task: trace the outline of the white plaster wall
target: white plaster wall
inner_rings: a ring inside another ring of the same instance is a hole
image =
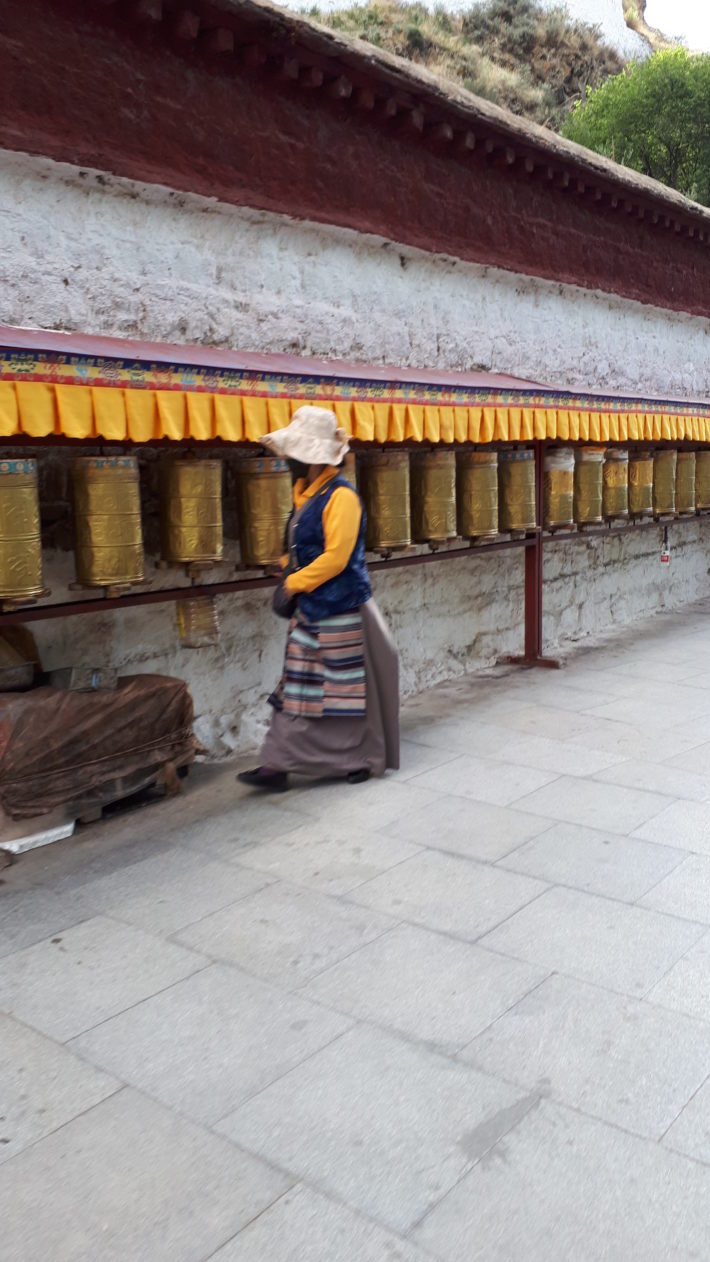
[[[427,254],[371,237],[245,210],[27,157],[0,153],[0,322],[120,336],[445,369],[487,369],[574,387],[702,397],[710,393],[710,322]],[[121,672],[157,670],[184,677],[194,693],[199,732],[214,755],[254,746],[266,720],[265,699],[280,671],[283,628],[270,616],[268,593],[254,592],[220,598],[221,644],[213,650],[180,649],[173,606],[153,606],[34,624],[46,668],[83,661],[116,666]],[[522,649],[522,557],[516,552],[377,573],[374,586],[401,651],[404,695]],[[708,525],[686,525],[670,571],[660,571],[656,533],[551,549],[546,564],[546,636],[551,645],[704,595],[708,592]],[[46,578],[57,600],[71,577],[71,554],[47,555]]]
[[[702,399],[710,393],[710,322],[570,286],[558,285],[419,251],[371,236],[238,208],[36,158],[0,152],[0,322],[180,343],[192,343],[416,367],[489,370],[568,387]]]

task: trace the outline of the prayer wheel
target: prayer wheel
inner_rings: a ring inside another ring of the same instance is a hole
[[[39,504],[37,477],[37,462],[32,459],[5,459],[0,462],[0,599],[11,601],[32,600],[43,594]]]
[[[173,564],[213,563],[222,559],[223,551],[222,494],[222,462],[216,459],[202,460],[189,458],[166,461],[162,467],[161,508],[161,548],[163,561]]]
[[[582,525],[603,523],[602,507],[603,493],[603,462],[605,449],[601,447],[584,447],[575,449],[574,491],[574,518],[576,523]]]
[[[277,564],[285,550],[285,531],[293,505],[291,477],[286,459],[271,457],[247,457],[236,462],[237,509],[239,525],[242,565],[261,567]]]
[[[679,451],[677,456],[675,492],[676,496],[676,513],[680,515],[689,515],[695,513],[696,501],[696,453],[692,451]]]
[[[371,550],[388,550],[406,547],[411,543],[410,500],[410,465],[408,451],[367,451],[362,455],[359,465],[359,476],[360,490],[367,516],[366,547]]]
[[[212,597],[198,596],[176,601],[176,610],[180,643],[184,648],[199,648],[215,646],[219,643],[219,624],[215,601]]]
[[[457,453],[456,470],[457,526],[458,534],[464,538],[496,536],[498,532],[498,452],[460,451]]]
[[[547,529],[571,526],[574,522],[574,452],[572,448],[556,448],[546,452],[544,462],[543,503],[543,525]]]
[[[534,530],[537,526],[534,452],[528,449],[504,451],[499,454],[498,472],[499,476],[499,530],[504,531],[525,531]]]
[[[605,520],[624,519],[629,516],[629,459],[627,450],[616,448],[611,448],[606,451],[603,467],[603,496],[602,507]]]
[[[675,513],[675,500],[677,457],[677,451],[673,449],[658,449],[654,455],[653,510],[655,515],[669,515]]]
[[[133,456],[77,457],[73,465],[73,485],[75,528],[75,555],[77,580],[82,586],[101,587],[130,585],[143,581],[143,549],[138,462]]]
[[[356,458],[354,452],[350,452],[345,455],[340,471],[341,476],[350,483],[353,489],[357,490],[357,479]]]
[[[413,454],[411,466],[411,490],[412,536],[415,542],[443,542],[456,537],[456,453],[452,450],[437,450]]]
[[[695,485],[696,501],[696,510],[710,510],[710,450],[699,450],[696,454]]]
[[[629,457],[629,510],[632,517],[649,516],[653,514],[653,473],[654,463],[652,453],[647,451],[634,452]],[[708,484],[710,490],[710,476]]]

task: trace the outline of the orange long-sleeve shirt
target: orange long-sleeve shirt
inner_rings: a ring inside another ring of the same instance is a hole
[[[332,494],[323,511],[324,550],[312,563],[287,576],[284,589],[293,594],[312,591],[344,570],[351,556],[356,543],[362,516],[362,509],[358,494],[349,487],[338,487]],[[339,470],[328,466],[309,486],[302,478],[294,485],[294,504],[297,511],[325,485]]]

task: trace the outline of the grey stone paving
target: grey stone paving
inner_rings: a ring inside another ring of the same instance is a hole
[[[28,855],[0,874],[0,1254],[6,1262],[609,1262],[707,1259],[710,1245],[710,601],[578,648],[560,673],[496,670],[440,686],[404,707],[403,768],[379,783],[303,785],[277,799],[262,799],[235,785],[233,767],[197,768],[181,798],[80,831],[73,840]]]

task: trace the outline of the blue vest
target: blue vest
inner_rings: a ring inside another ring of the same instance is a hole
[[[344,570],[309,593],[299,593],[298,607],[309,622],[318,622],[323,618],[345,613],[366,602],[371,596],[371,587],[365,560],[366,513],[363,508],[357,540],[348,562]],[[334,491],[340,487],[347,487],[352,491],[351,483],[338,474],[325,488],[306,502],[295,525],[294,546],[299,568],[304,568],[324,552],[325,545],[323,513]]]

